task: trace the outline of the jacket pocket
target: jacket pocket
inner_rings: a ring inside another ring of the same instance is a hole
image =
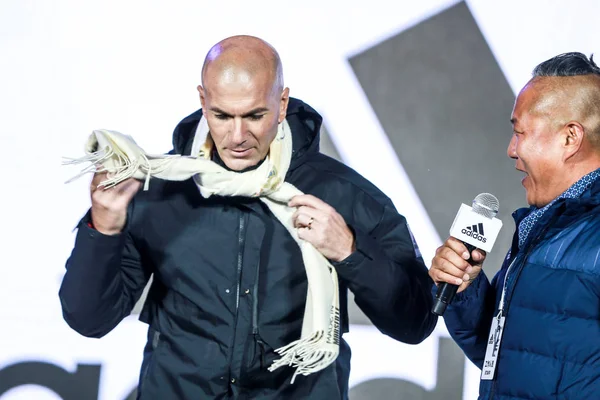
[[[294,341],[300,339],[301,329],[299,323],[297,329],[290,325],[285,325],[277,327],[268,326],[263,326],[254,334],[250,334],[248,342],[247,360],[246,367],[255,371],[267,371],[271,377],[275,372],[286,368],[281,368],[274,372],[268,372],[268,368],[277,360],[282,357],[275,350],[285,346]]]

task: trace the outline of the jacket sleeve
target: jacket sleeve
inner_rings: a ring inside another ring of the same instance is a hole
[[[87,337],[102,337],[111,331],[125,317],[129,315],[150,277],[150,271],[143,269],[140,255],[127,228],[120,234],[112,236],[105,235],[89,227],[89,211],[79,224],[75,244],[71,255],[66,264],[66,271],[59,292],[64,319],[72,329]]]
[[[498,274],[493,280],[491,285],[484,273],[480,273],[478,276],[466,290],[456,295],[444,314],[444,321],[451,336],[467,356],[477,367],[482,368],[487,346],[487,341],[492,321],[495,315],[496,286]]]
[[[351,227],[355,235],[355,252],[341,262],[333,263],[340,277],[354,294],[356,303],[377,328],[386,335],[405,343],[416,344],[428,337],[435,327],[438,317],[431,313],[432,303],[431,291],[433,283],[428,275],[428,271],[417,251],[404,217],[400,215],[391,204],[386,205],[376,226],[368,232],[364,232],[359,224],[355,224]]]

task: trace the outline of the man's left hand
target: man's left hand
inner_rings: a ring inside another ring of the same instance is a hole
[[[314,196],[305,194],[296,196],[292,198],[288,205],[297,209],[292,218],[295,227],[298,228],[298,236],[302,239],[310,243],[324,256],[330,260],[339,262],[343,260],[355,251],[354,235],[347,225],[343,217],[331,206]]]

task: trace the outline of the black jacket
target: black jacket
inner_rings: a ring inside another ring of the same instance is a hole
[[[192,180],[177,182],[152,180],[149,190],[139,192],[130,206],[127,225],[121,235],[107,236],[89,228],[89,214],[80,223],[75,245],[60,290],[64,318],[73,329],[86,336],[99,338],[111,331],[132,309],[152,273],[154,277],[140,320],[149,324],[148,338],[141,370],[138,393],[139,399],[347,399],[351,351],[343,339],[337,362],[319,373],[300,377],[290,386],[292,369],[285,367],[270,373],[266,368],[278,357],[272,350],[299,338],[307,290],[307,281],[299,247],[286,230],[259,199],[248,198],[202,197]],[[421,257],[417,257],[406,222],[383,193],[354,171],[318,151],[321,117],[311,107],[296,99],[290,99],[287,116],[293,135],[293,157],[286,180],[305,193],[314,195],[334,207],[355,233],[356,251],[341,263],[334,263],[340,278],[340,297],[343,332],[348,332],[347,289],[353,291],[357,303],[380,331],[402,342],[416,344],[425,339],[435,327],[436,319],[431,313],[431,283]],[[189,154],[195,130],[202,113],[198,110],[180,122],[173,135],[174,153]]]

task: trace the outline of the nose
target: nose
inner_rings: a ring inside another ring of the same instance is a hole
[[[507,154],[509,158],[516,159],[518,158],[517,155],[516,149],[517,145],[517,138],[516,134],[513,134],[509,143],[507,150]]]
[[[245,141],[246,125],[243,118],[239,117],[235,117],[234,119],[233,117],[233,124],[231,138],[234,143],[239,144],[243,143]]]

